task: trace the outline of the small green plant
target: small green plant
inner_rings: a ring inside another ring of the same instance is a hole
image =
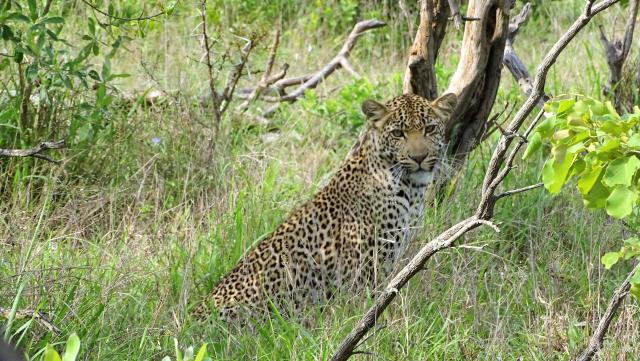
[[[545,188],[552,194],[558,193],[564,185],[573,179],[577,180],[577,187],[587,208],[604,210],[612,217],[624,220],[637,234],[640,229],[639,208],[640,189],[640,108],[634,106],[634,112],[620,116],[610,102],[603,102],[583,96],[573,96],[566,99],[556,100],[545,105],[546,119],[537,126],[522,157],[526,158],[541,148],[544,140],[550,143],[550,152],[542,171],[542,178]],[[606,253],[601,260],[608,270],[621,259],[640,258],[640,238],[635,237],[625,240],[619,251]],[[640,300],[640,271],[631,278],[632,287],[631,292]]]
[[[184,352],[185,353],[181,352],[178,343],[177,339],[174,339],[175,351],[175,361],[211,361],[211,359],[207,354],[207,345],[206,343],[201,346],[197,354],[194,357],[194,350],[192,346],[188,347]],[[172,360],[168,355],[161,360],[164,361],[170,361]]]
[[[62,358],[58,352],[48,343],[43,354],[42,361],[75,361],[78,355],[80,348],[80,340],[76,333],[72,333],[69,337],[66,344],[65,350],[62,355]]]
[[[301,100],[301,104],[304,109],[318,116],[333,122],[348,130],[353,131],[357,130],[363,125],[365,120],[360,108],[363,101],[372,98],[380,98],[373,85],[364,79],[355,79],[349,84],[342,88],[337,95],[326,99],[319,99],[315,91],[312,90],[305,93],[305,97]]]

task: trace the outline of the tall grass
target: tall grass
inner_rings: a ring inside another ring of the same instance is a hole
[[[62,167],[33,159],[1,160],[0,171],[0,306],[43,311],[63,332],[57,337],[33,320],[14,320],[5,324],[8,336],[33,359],[38,359],[46,343],[60,344],[74,331],[82,341],[81,359],[157,359],[173,354],[175,338],[181,346],[209,344],[209,353],[215,360],[262,359],[326,359],[375,297],[375,290],[365,296],[341,295],[307,326],[277,317],[252,331],[229,330],[223,322],[197,323],[188,312],[247,249],[273,230],[292,209],[310,196],[346,155],[364,121],[356,109],[367,96],[383,100],[399,93],[407,46],[411,42],[404,19],[392,8],[385,11],[382,4],[361,5],[354,15],[347,0],[324,2],[216,2],[209,17],[223,29],[263,30],[282,20],[284,31],[279,61],[292,64],[290,75],[305,74],[331,58],[355,19],[375,14],[389,23],[389,27],[362,37],[351,60],[364,79],[356,82],[345,73],[336,73],[302,101],[284,107],[265,125],[251,116],[265,106],[259,103],[246,114],[230,114],[224,120],[213,163],[207,160],[207,140],[200,123],[208,124],[211,115],[194,101],[206,88],[196,29],[197,21],[192,3],[180,3],[175,15],[149,26],[145,38],[132,41],[125,55],[113,60],[113,68],[133,75],[120,81],[121,90],[131,92],[160,87],[178,96],[161,104],[114,106],[108,132],[89,148],[66,150]],[[359,348],[367,353],[360,359],[447,360],[568,360],[579,351],[626,267],[604,272],[598,259],[624,236],[621,225],[601,215],[587,212],[569,192],[556,198],[537,190],[500,201],[495,218],[502,232],[479,231],[467,236],[461,245],[430,260],[427,269],[406,288],[384,318],[384,325]],[[594,25],[565,51],[553,70],[546,90],[552,94],[578,92],[597,96],[607,73]],[[489,140],[472,154],[448,197],[428,210],[415,249],[443,229],[471,213],[495,138]],[[518,52],[531,69],[581,8],[581,0],[541,3],[515,42]],[[640,312],[637,301],[627,301],[611,330],[601,360],[634,360],[640,355]],[[437,64],[442,88],[456,67],[459,34],[451,30]],[[508,189],[539,182],[540,159],[521,164],[504,183]],[[515,82],[505,72],[495,109],[523,99]],[[263,48],[252,61],[253,72],[241,86],[255,82],[266,52]],[[602,24],[614,24],[623,12],[618,9],[600,17]],[[222,39],[234,37],[229,31],[221,30]],[[154,79],[142,67],[144,61]]]

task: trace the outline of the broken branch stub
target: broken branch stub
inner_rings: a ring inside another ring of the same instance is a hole
[[[526,67],[517,54],[514,48],[513,43],[521,25],[526,21],[531,11],[531,3],[526,3],[521,10],[519,14],[514,17],[510,22],[503,58],[503,62],[518,83],[521,89],[527,96],[531,94],[532,88],[532,84],[530,75]],[[545,94],[542,99],[538,102],[537,106],[541,108],[550,97]]]

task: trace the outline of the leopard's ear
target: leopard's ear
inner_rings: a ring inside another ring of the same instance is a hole
[[[447,93],[434,100],[431,104],[433,108],[436,112],[439,117],[444,120],[448,119],[451,115],[457,104],[458,100],[457,95],[452,93]]]
[[[385,122],[387,116],[389,112],[386,106],[382,104],[372,100],[365,100],[362,104],[362,110],[365,115],[374,127],[381,129]]]

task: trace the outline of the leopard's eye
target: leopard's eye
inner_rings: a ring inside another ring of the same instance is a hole
[[[400,129],[394,129],[391,133],[394,137],[403,138],[404,136],[404,132]]]
[[[432,124],[425,126],[424,130],[425,134],[429,134],[434,132],[436,129],[436,125]]]

